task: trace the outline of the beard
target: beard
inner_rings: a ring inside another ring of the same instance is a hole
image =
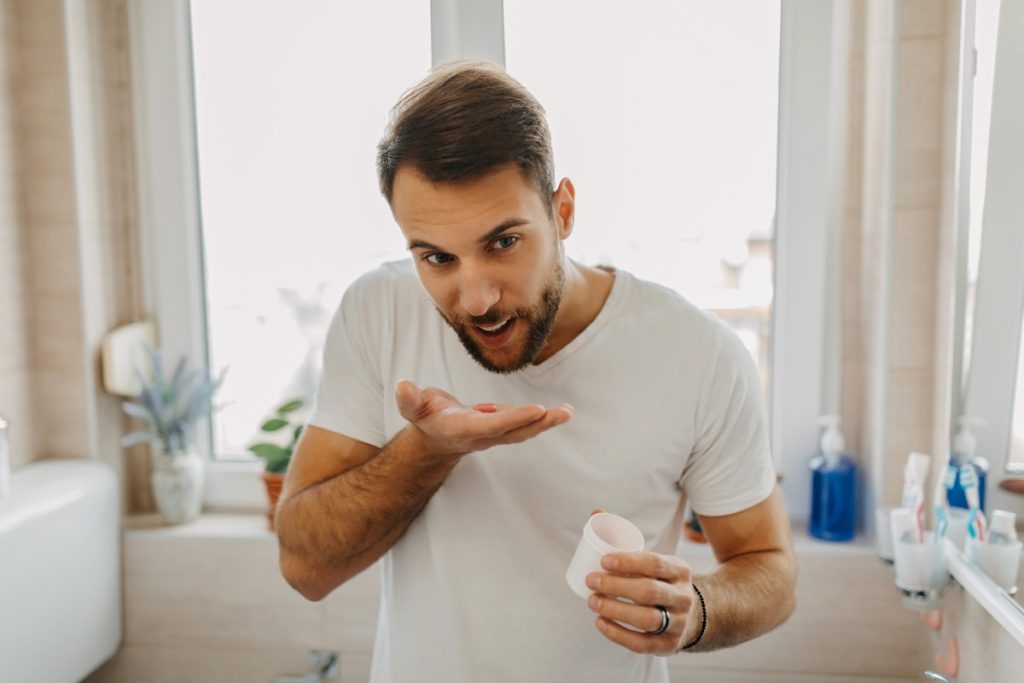
[[[451,319],[438,309],[442,317],[455,332],[471,357],[487,371],[502,374],[514,373],[532,363],[547,342],[563,297],[565,282],[564,267],[557,257],[538,302],[532,306],[510,310],[493,309],[483,316],[457,316]],[[510,318],[522,320],[527,326],[526,337],[520,354],[510,362],[499,364],[488,358],[469,331],[470,326],[491,326]]]

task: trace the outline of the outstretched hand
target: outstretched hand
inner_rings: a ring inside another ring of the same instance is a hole
[[[471,452],[484,450],[497,445],[523,442],[551,428],[569,421],[574,413],[572,407],[566,404],[549,408],[539,405],[524,405],[480,404],[476,407],[464,405],[448,392],[433,387],[421,388],[409,380],[401,380],[396,387],[396,402],[401,414],[430,444],[430,450],[438,456],[460,456]]]

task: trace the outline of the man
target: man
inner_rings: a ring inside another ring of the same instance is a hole
[[[381,189],[411,250],[412,260],[386,264],[361,278],[347,291],[328,332],[316,409],[293,458],[276,518],[284,578],[307,598],[317,601],[380,558],[382,570],[382,600],[373,660],[372,681],[667,682],[665,655],[722,648],[754,637],[782,623],[794,609],[795,566],[788,524],[769,456],[759,381],[751,358],[730,330],[671,291],[612,269],[587,267],[566,258],[563,247],[573,228],[575,189],[567,178],[555,185],[550,139],[542,108],[525,89],[495,66],[461,62],[436,70],[397,103],[377,157]],[[594,593],[585,605],[566,585],[565,573],[588,515],[596,506],[623,515],[645,532],[646,552],[610,554],[587,582]],[[675,553],[688,499],[721,565],[712,574],[696,577]]]

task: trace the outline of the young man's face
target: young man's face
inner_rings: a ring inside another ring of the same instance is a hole
[[[548,214],[536,189],[528,183],[517,167],[507,167],[476,181],[458,185],[430,183],[411,166],[402,166],[396,174],[392,195],[392,211],[408,242],[419,277],[442,316],[455,331],[470,355],[484,367],[493,372],[513,372],[531,363],[546,343],[561,301],[565,283],[560,242],[568,233],[564,221],[556,211],[554,219]]]

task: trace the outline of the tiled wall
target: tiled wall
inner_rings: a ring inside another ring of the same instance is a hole
[[[862,456],[867,475],[865,482],[881,494],[877,501],[868,496],[867,507],[897,502],[906,455],[913,450],[934,454],[939,462],[947,455],[949,350],[952,341],[947,312],[951,304],[951,226],[943,214],[948,211],[951,168],[951,119],[955,116],[956,62],[959,2],[922,0],[851,2],[850,115],[842,283],[843,414],[851,436],[851,447]]]
[[[128,419],[120,408],[121,399],[108,394],[102,387],[100,353],[103,337],[113,328],[143,316],[142,304],[136,192],[135,158],[127,1],[123,0],[65,0],[67,46],[70,67],[71,121],[74,143],[74,174],[76,179],[77,227],[80,243],[80,287],[82,302],[82,345],[85,361],[84,378],[92,428],[91,451],[120,471],[129,510],[147,508],[149,487],[143,487],[144,499],[133,495],[140,488],[131,485],[135,479],[129,474],[148,453],[143,445],[122,454],[120,439]]]
[[[0,320],[0,413],[9,417],[14,467],[42,457],[101,457],[122,470],[120,439],[125,422],[117,399],[103,392],[100,382],[99,345],[106,331],[139,315],[138,252],[136,241],[134,162],[126,1],[109,0],[99,3],[82,0],[6,0],[0,7],[0,25],[4,38],[0,52]]]
[[[1,50],[3,89],[0,95],[0,196],[7,199],[0,204],[0,259],[2,263],[0,321],[0,410],[9,418],[13,465],[17,466],[44,456],[79,457],[88,455],[90,435],[85,388],[80,280],[63,10],[61,0],[9,0],[0,6],[4,37]]]

